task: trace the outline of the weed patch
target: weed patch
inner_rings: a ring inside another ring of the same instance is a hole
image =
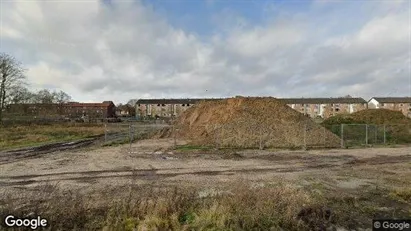
[[[72,141],[100,135],[104,134],[104,129],[102,125],[94,124],[56,124],[52,125],[36,125],[18,126],[14,126],[0,127],[0,150],[3,150],[37,145],[41,145],[55,142]]]
[[[394,191],[387,197],[387,189],[365,191],[358,195],[339,193],[333,193],[314,196],[305,189],[297,188],[282,182],[274,185],[255,187],[240,181],[238,184],[229,186],[226,191],[207,196],[201,196],[201,190],[194,188],[169,188],[150,186],[137,186],[107,189],[107,191],[84,194],[74,191],[64,191],[53,185],[45,185],[20,194],[6,193],[1,196],[0,215],[13,214],[24,217],[28,214],[38,214],[47,219],[53,230],[180,230],[323,230],[334,227],[342,227],[350,229],[369,228],[372,219],[389,215],[399,217],[409,215],[409,205],[394,201],[389,197],[401,198],[409,201],[409,191],[400,190]]]

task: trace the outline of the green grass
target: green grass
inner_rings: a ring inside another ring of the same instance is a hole
[[[215,148],[213,147],[206,146],[190,145],[179,145],[174,149],[177,151],[207,151],[212,150]]]
[[[14,126],[0,127],[0,150],[4,150],[18,148],[41,145],[57,142],[73,141],[104,134],[104,128],[102,125],[76,124],[55,124],[53,125],[40,125],[18,126]]]
[[[124,138],[126,139],[119,140],[108,142],[107,142],[102,146],[105,147],[116,147],[121,145],[130,143],[129,139],[128,138]]]
[[[397,200],[401,202],[405,202],[411,204],[411,188],[398,188],[400,189],[395,189],[390,192],[389,195],[391,198]]]

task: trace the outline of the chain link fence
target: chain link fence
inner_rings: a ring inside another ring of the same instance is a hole
[[[141,123],[109,123],[105,124],[105,144],[129,144],[131,149],[133,142],[144,139],[154,138],[155,139],[168,138],[177,149],[180,143],[187,143],[189,147],[198,148],[229,149],[241,148],[246,149],[283,148],[288,149],[327,148],[339,148],[378,145],[401,144],[407,144],[411,143],[411,126],[407,125],[381,125],[359,124],[347,124],[320,126],[310,123],[305,124],[293,125],[293,129],[286,129],[280,127],[281,125],[269,127],[265,127],[257,125],[251,125],[247,127],[230,124],[220,124],[197,126],[178,126],[162,122],[158,123],[143,124]]]
[[[402,144],[407,144],[411,143],[411,126],[406,124],[388,125],[357,124],[342,124],[338,125],[330,125],[325,127],[340,137],[341,141],[341,147],[353,147],[358,146],[379,145]]]
[[[170,127],[170,125],[162,123],[145,124],[139,123],[107,123],[103,125],[105,130],[104,141],[104,145],[123,144],[127,143],[131,145],[134,141],[151,138],[156,135],[156,131],[157,132],[164,128]]]
[[[319,127],[310,123],[308,124],[300,124],[296,126],[294,124],[294,129],[282,129],[281,125],[277,126],[267,127],[256,125],[240,129],[236,129],[236,125],[216,125],[211,135],[215,138],[214,145],[217,148],[244,148],[255,149],[276,148],[299,149],[314,148],[337,147],[339,143],[337,137],[329,132],[325,127]]]

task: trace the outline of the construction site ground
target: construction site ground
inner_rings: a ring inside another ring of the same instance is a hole
[[[389,147],[346,149],[302,150],[219,150],[203,153],[198,150],[186,150],[176,151],[172,149],[173,145],[173,139],[155,139],[151,140],[142,140],[133,144],[131,150],[128,144],[114,147],[83,147],[72,150],[33,153],[25,156],[0,154],[0,187],[2,191],[24,190],[44,184],[53,184],[63,188],[74,189],[81,191],[98,190],[113,186],[125,186],[135,184],[152,184],[164,186],[185,185],[202,187],[206,189],[214,189],[240,181],[245,181],[260,184],[268,184],[280,181],[286,181],[300,187],[315,186],[338,192],[347,192],[378,187],[386,187],[393,188],[408,185],[411,181],[411,147]]]

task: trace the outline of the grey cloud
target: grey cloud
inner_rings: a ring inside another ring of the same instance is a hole
[[[170,25],[154,11],[138,2],[128,3],[113,1],[111,8],[101,3],[90,3],[88,8],[80,8],[69,4],[39,3],[42,17],[35,19],[26,16],[21,7],[26,2],[17,2],[11,5],[14,14],[20,15],[21,19],[17,24],[9,14],[3,23],[20,31],[24,38],[1,37],[10,52],[34,67],[43,62],[60,74],[53,77],[30,74],[32,82],[37,79],[53,79],[53,85],[69,86],[65,90],[85,99],[96,98],[103,95],[117,101],[127,101],[130,96],[137,98],[148,95],[152,97],[220,97],[236,95],[267,95],[287,97],[334,96],[350,94],[365,97],[381,94],[387,94],[394,89],[396,95],[409,95],[409,71],[407,62],[409,41],[403,33],[395,31],[404,29],[403,19],[408,17],[407,12],[397,5],[390,6],[391,11],[369,10],[368,23],[353,26],[355,30],[333,36],[327,34],[340,18],[325,17],[333,23],[324,23],[323,37],[319,37],[310,20],[317,12],[316,6],[301,14],[286,23],[284,19],[290,12],[269,20],[255,27],[234,12],[225,12],[235,16],[234,20],[218,16],[214,19],[222,25],[216,31],[218,39],[205,39]]]

